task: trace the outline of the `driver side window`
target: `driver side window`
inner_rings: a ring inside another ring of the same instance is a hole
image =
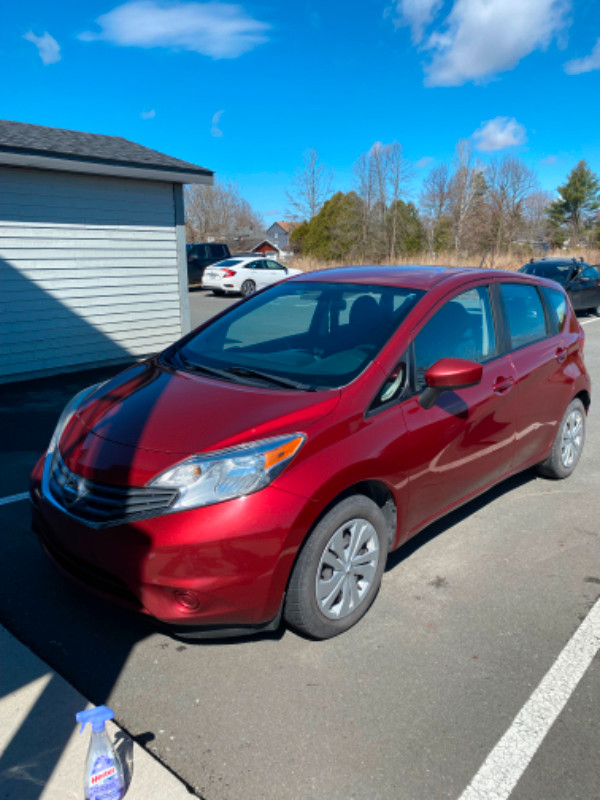
[[[425,371],[443,357],[454,357],[482,363],[494,357],[497,352],[497,347],[488,287],[477,287],[454,297],[443,305],[417,335],[414,341],[415,391],[420,392],[425,386]]]

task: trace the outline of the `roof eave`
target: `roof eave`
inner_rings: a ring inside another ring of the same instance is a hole
[[[131,178],[181,184],[189,184],[193,183],[209,185],[213,185],[213,171],[207,170],[190,171],[191,170],[127,163],[123,163],[90,159],[76,158],[60,155],[42,155],[38,153],[17,152],[0,148],[0,165],[85,174]]]

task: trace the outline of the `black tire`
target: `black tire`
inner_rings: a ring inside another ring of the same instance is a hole
[[[241,293],[243,297],[248,296],[252,294],[256,291],[256,285],[253,281],[248,279],[243,282],[241,286]]]
[[[580,458],[585,441],[586,425],[586,413],[582,402],[576,398],[568,406],[558,428],[557,434],[550,454],[547,459],[537,466],[538,473],[543,476],[554,479],[563,479],[569,477],[575,469]]]
[[[284,608],[284,618],[289,625],[315,639],[327,639],[346,631],[360,620],[372,604],[379,590],[388,552],[388,534],[386,522],[381,510],[373,501],[362,495],[353,495],[334,506],[315,527],[304,544],[292,571]],[[357,548],[353,558],[350,551],[351,546]]]

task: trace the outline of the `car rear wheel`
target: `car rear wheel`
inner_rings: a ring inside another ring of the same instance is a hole
[[[585,441],[586,423],[586,416],[584,407],[581,401],[576,398],[569,404],[561,421],[551,453],[545,461],[538,465],[538,472],[543,476],[555,479],[563,479],[572,474],[580,458]]]
[[[331,509],[316,526],[307,540],[294,566],[288,588],[284,611],[286,622],[299,631],[317,639],[325,639],[338,635],[351,627],[362,618],[373,602],[379,589],[387,557],[388,545],[387,525],[381,509],[370,499],[362,495],[355,495],[342,501]]]
[[[253,280],[247,280],[242,283],[241,290],[241,295],[246,296],[253,294],[256,290],[256,286]]]

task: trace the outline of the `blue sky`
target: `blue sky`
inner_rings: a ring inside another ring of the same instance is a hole
[[[353,185],[352,163],[376,142],[401,142],[405,156],[416,166],[411,198],[417,201],[421,181],[434,164],[451,159],[457,140],[471,138],[482,161],[509,153],[518,156],[536,170],[543,188],[553,191],[581,158],[600,174],[600,11],[596,0],[380,0],[352,4],[339,0],[229,3],[138,0],[121,3],[110,0],[64,0],[60,3],[24,0],[0,11],[0,118],[121,136],[214,170],[219,179],[236,181],[243,196],[270,222],[287,216],[286,192],[307,148],[315,148],[335,173],[334,188],[348,191]]]

